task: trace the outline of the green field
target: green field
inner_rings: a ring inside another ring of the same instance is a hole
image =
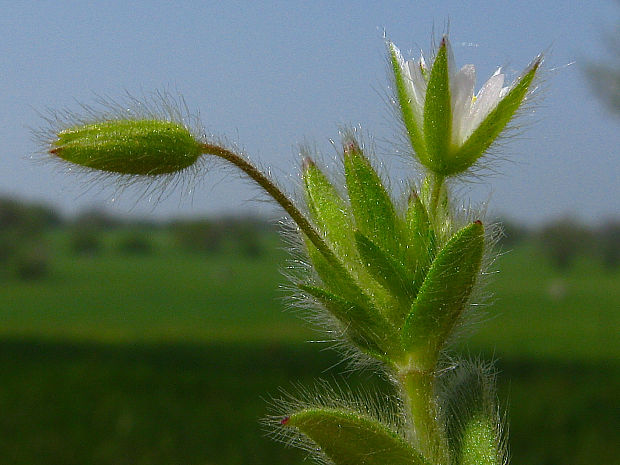
[[[50,276],[38,281],[5,280],[0,289],[0,463],[20,464],[302,464],[305,455],[269,441],[258,422],[268,411],[268,399],[297,382],[310,387],[316,377],[338,380],[346,370],[332,351],[324,351],[325,345],[305,342],[323,338],[301,321],[299,312],[285,307],[284,279],[278,271],[287,257],[278,240],[268,234],[263,237],[263,254],[252,258],[230,247],[211,255],[186,253],[167,246],[165,236],[158,232],[152,254],[127,256],[114,251],[114,234],[109,235],[107,250],[94,256],[70,255],[64,234],[55,234],[49,239],[54,243]],[[619,423],[617,412],[620,383],[620,346],[617,335],[620,319],[620,273],[606,273],[597,262],[583,257],[567,274],[561,275],[540,258],[535,246],[526,244],[501,257],[487,288],[491,305],[483,308],[484,323],[472,337],[459,340],[459,351],[499,360],[500,394],[510,412],[512,463],[545,464],[617,464]],[[387,389],[367,371],[360,376],[344,375],[347,385]]]

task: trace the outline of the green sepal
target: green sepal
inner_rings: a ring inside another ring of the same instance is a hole
[[[443,174],[447,175],[454,174],[464,171],[476,162],[496,139],[506,126],[522,103],[528,91],[541,61],[537,60],[531,67],[518,81],[508,93],[501,99],[497,105],[486,117],[463,144],[450,157],[450,170]]]
[[[406,224],[407,237],[406,262],[411,274],[414,276],[416,294],[435,254],[436,240],[436,235],[429,218],[427,210],[420,197],[415,191],[412,191],[407,208],[405,226]]]
[[[402,331],[403,347],[425,368],[432,367],[441,348],[457,323],[469,298],[477,277],[480,271],[484,246],[484,229],[481,222],[475,222],[457,232],[439,252],[432,264],[413,304]]]
[[[449,171],[448,158],[450,146],[452,123],[452,115],[447,43],[445,37],[441,43],[430,72],[424,105],[424,134],[426,150],[426,157],[420,157],[421,163],[436,174],[445,175]]]
[[[434,235],[435,241],[435,248],[437,249],[444,245],[451,236],[452,228],[452,216],[450,202],[447,185],[442,178],[438,178],[430,173],[423,181],[420,191],[420,200],[426,209]],[[438,192],[436,192],[437,186],[438,182],[440,186]]]
[[[313,219],[317,225],[325,234],[327,240],[334,248],[335,253],[342,258],[355,259],[357,255],[353,240],[352,232],[353,228],[348,206],[325,175],[314,163],[311,159],[305,158],[304,163],[303,178],[307,203]]]
[[[346,183],[352,209],[355,219],[356,227],[364,234],[389,253],[394,254],[399,254],[399,243],[396,212],[392,201],[379,176],[356,143],[352,142],[346,147],[344,163]]]
[[[461,363],[453,373],[449,375],[445,392],[442,396],[445,410],[444,417],[446,434],[453,454],[456,458],[459,465],[505,465],[506,450],[501,428],[502,421],[496,404],[495,377],[490,365],[483,365],[478,362],[467,361]]]
[[[361,258],[362,262],[373,277],[391,293],[399,303],[402,309],[394,315],[397,319],[397,324],[400,325],[408,313],[410,305],[415,297],[415,288],[413,280],[413,274],[409,275],[407,268],[401,263],[395,259],[382,249],[370,239],[359,231],[354,232],[355,242]]]
[[[384,289],[374,280],[361,265],[353,234],[353,216],[349,206],[326,176],[308,156],[303,162],[303,178],[307,205],[313,220],[342,263],[347,269],[352,278],[356,280],[358,286],[380,301],[386,293]]]
[[[422,457],[401,435],[385,425],[367,416],[351,411],[327,408],[311,408],[294,413],[283,421],[284,427],[294,427],[316,443],[322,453],[336,465],[426,465],[427,463]]]
[[[322,253],[306,238],[306,244],[310,260],[317,273],[326,287],[336,294],[342,296],[347,300],[364,307],[372,306],[371,299],[360,287],[355,279],[347,268],[341,262],[329,263]]]
[[[387,354],[393,352],[393,346],[397,336],[394,330],[380,313],[373,307],[366,307],[358,305],[321,288],[304,284],[298,284],[299,288],[314,298],[328,310],[337,320],[341,322],[345,332],[351,342],[364,352],[376,358],[385,359]]]
[[[50,153],[66,161],[82,166],[102,171],[133,175],[158,175],[178,172],[194,164],[202,153],[202,146],[186,127],[174,122],[155,120],[111,120],[77,126],[58,132],[56,140],[52,142]]]
[[[459,453],[459,465],[503,465],[502,455],[498,449],[497,429],[488,417],[481,414],[470,418],[466,423],[463,430]]]
[[[403,66],[407,66],[394,45],[390,43],[389,47],[391,66],[393,71],[396,94],[401,113],[402,121],[407,132],[413,149],[419,158],[423,158],[427,155],[423,136],[412,107],[412,97],[408,89],[408,85],[406,79],[403,75]]]

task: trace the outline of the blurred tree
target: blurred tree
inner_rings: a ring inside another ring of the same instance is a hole
[[[609,220],[602,225],[596,232],[596,242],[598,246],[598,251],[600,254],[605,268],[609,270],[617,270],[620,266],[620,221],[616,219],[614,220]]]
[[[69,248],[71,252],[77,255],[88,256],[93,256],[99,254],[103,248],[101,237],[102,230],[90,226],[79,223],[77,224],[73,224],[69,232]]]
[[[147,255],[153,252],[154,247],[153,242],[149,234],[148,230],[137,230],[133,229],[126,232],[118,239],[116,246],[117,250],[122,254],[127,255]]]
[[[119,218],[111,215],[104,210],[98,207],[90,207],[80,211],[73,219],[69,231],[69,247],[70,251],[76,254],[81,255],[91,256],[99,254],[103,249],[103,232],[118,228],[126,223]]]
[[[26,247],[22,247],[18,249],[12,263],[15,276],[22,280],[32,280],[44,278],[48,273],[50,265],[49,255],[47,247],[43,244],[39,243],[31,243]]]
[[[573,262],[576,256],[584,252],[590,242],[590,231],[580,223],[570,217],[566,217],[549,223],[542,227],[539,233],[540,243],[544,252],[551,261],[554,266],[563,271],[567,270]]]
[[[91,207],[93,208],[88,208],[81,211],[77,214],[73,221],[73,225],[78,227],[89,228],[95,230],[111,229],[119,226],[123,224],[123,221],[118,218],[111,215],[98,207]]]
[[[46,230],[58,226],[61,222],[60,216],[49,207],[41,204],[30,204],[4,196],[0,201],[0,274],[4,277],[16,277],[22,279],[29,279],[40,278],[46,275],[49,269],[49,258],[47,241],[44,234]]]
[[[55,227],[61,224],[62,220],[58,213],[48,206],[43,204],[28,203],[8,197],[0,197],[0,230],[4,231],[9,230],[18,230],[23,234],[31,235],[36,234],[45,229]]]
[[[501,233],[499,239],[501,245],[511,247],[523,241],[531,235],[530,229],[524,225],[508,219],[501,219],[499,223],[501,227]]]
[[[593,89],[610,111],[620,117],[620,24],[616,24],[614,32],[605,34],[604,38],[604,42],[609,53],[611,55],[608,61],[591,62],[586,65],[586,71]]]
[[[215,253],[221,250],[223,243],[224,236],[222,228],[217,226],[218,224],[208,220],[188,220],[186,221],[175,221],[169,225],[169,229],[177,245],[186,250],[192,252]]]

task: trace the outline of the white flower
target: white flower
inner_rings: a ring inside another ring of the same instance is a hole
[[[500,68],[494,73],[474,96],[475,76],[475,69],[473,65],[465,65],[456,73],[451,78],[452,127],[453,132],[452,143],[456,145],[462,145],[486,117],[497,105],[504,96],[508,93],[512,86],[503,87],[505,77]]]
[[[446,175],[462,171],[473,163],[488,147],[503,129],[523,100],[540,62],[539,56],[521,77],[508,86],[504,86],[505,77],[500,68],[489,78],[476,94],[475,92],[476,74],[474,65],[468,64],[457,70],[449,42],[445,36],[433,62],[429,67],[421,53],[419,59],[404,60],[398,48],[389,43],[396,80],[397,99],[401,107],[403,119],[410,136],[414,149],[424,165],[437,165],[437,171],[445,171]],[[474,159],[464,167],[448,166],[450,158],[460,158],[463,162],[463,156]],[[429,82],[434,79],[433,95],[428,96]],[[467,153],[458,153],[465,144],[477,146],[464,148]],[[488,118],[501,103],[501,107],[492,118]],[[449,109],[445,93],[449,89]],[[470,137],[482,126],[475,138]],[[441,130],[449,130],[451,134],[444,134]],[[426,99],[436,99],[429,104]],[[444,142],[436,142],[441,138]]]

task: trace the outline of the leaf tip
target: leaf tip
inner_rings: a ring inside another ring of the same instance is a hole
[[[306,172],[310,169],[315,167],[316,165],[310,156],[305,156],[302,161],[302,169],[304,173]]]
[[[534,60],[530,66],[530,71],[535,71],[539,68],[542,63],[543,59],[543,55],[541,52]]]

